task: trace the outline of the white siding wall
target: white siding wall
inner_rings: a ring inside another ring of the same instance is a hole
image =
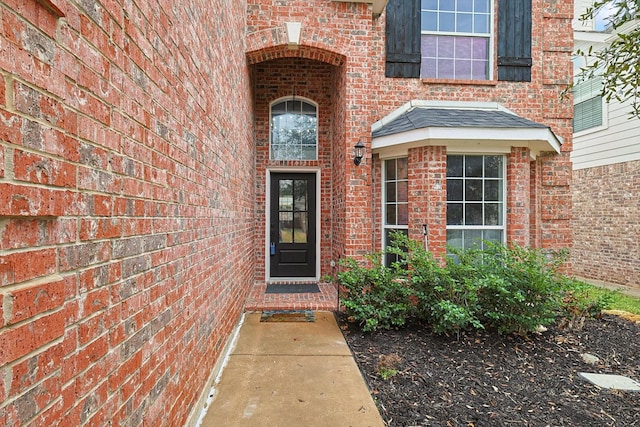
[[[596,128],[590,129],[574,134],[574,146],[571,156],[574,170],[640,160],[640,118],[629,119],[628,113],[632,110],[629,102],[622,104],[612,99],[608,104],[603,105],[603,126]],[[578,26],[574,23],[574,28],[582,30],[574,32],[575,40],[575,49],[588,50],[590,44],[596,50],[606,45],[602,42],[610,35],[588,31],[584,31],[584,27]],[[592,0],[576,0],[576,23],[580,12],[578,8],[584,8],[592,4]]]

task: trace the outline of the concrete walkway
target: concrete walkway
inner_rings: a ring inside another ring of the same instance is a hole
[[[315,312],[315,322],[260,322],[260,313],[247,314],[239,333],[237,343],[215,388],[216,393],[202,422],[202,427],[241,426],[385,426],[332,313],[328,312]]]

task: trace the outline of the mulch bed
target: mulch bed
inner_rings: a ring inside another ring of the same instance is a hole
[[[528,337],[502,336],[492,332],[471,332],[453,336],[435,336],[427,327],[414,324],[404,329],[366,333],[343,316],[338,316],[341,328],[386,423],[393,426],[640,426],[640,392],[601,389],[578,376],[578,372],[586,372],[623,375],[640,382],[640,324],[605,314],[601,319],[586,321],[581,329],[552,326],[544,333]],[[379,365],[397,369],[398,373],[385,380],[380,373]],[[591,365],[582,359],[584,352],[598,357],[598,362]]]

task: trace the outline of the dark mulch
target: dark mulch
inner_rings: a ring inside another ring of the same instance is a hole
[[[407,329],[364,333],[355,325],[339,315],[339,321],[346,339],[369,386],[385,421],[392,426],[640,426],[640,392],[601,389],[578,376],[578,372],[589,372],[624,375],[640,382],[640,324],[606,314],[602,319],[587,321],[581,330],[553,326],[541,335],[532,335],[528,339],[512,336],[501,336],[491,332],[464,333],[459,336],[436,336],[426,327],[411,325]],[[385,364],[395,366],[399,374],[385,380],[380,376],[378,366]],[[594,365],[587,364],[580,355],[584,353],[595,355],[601,360]]]

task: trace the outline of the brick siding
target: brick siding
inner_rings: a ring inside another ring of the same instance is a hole
[[[21,0],[0,3],[0,226],[0,378],[0,426],[37,425],[157,425],[183,425],[202,389],[253,285],[253,167],[252,119],[248,70],[244,61],[245,4],[232,0],[215,0],[207,3],[187,1],[163,5],[156,2],[76,2]]]
[[[573,220],[574,240],[571,254],[575,275],[583,277],[640,288],[640,247],[637,240],[640,235],[640,224],[638,220],[640,184],[640,161],[628,162],[577,170],[573,172],[574,176],[572,189],[573,195]]]

